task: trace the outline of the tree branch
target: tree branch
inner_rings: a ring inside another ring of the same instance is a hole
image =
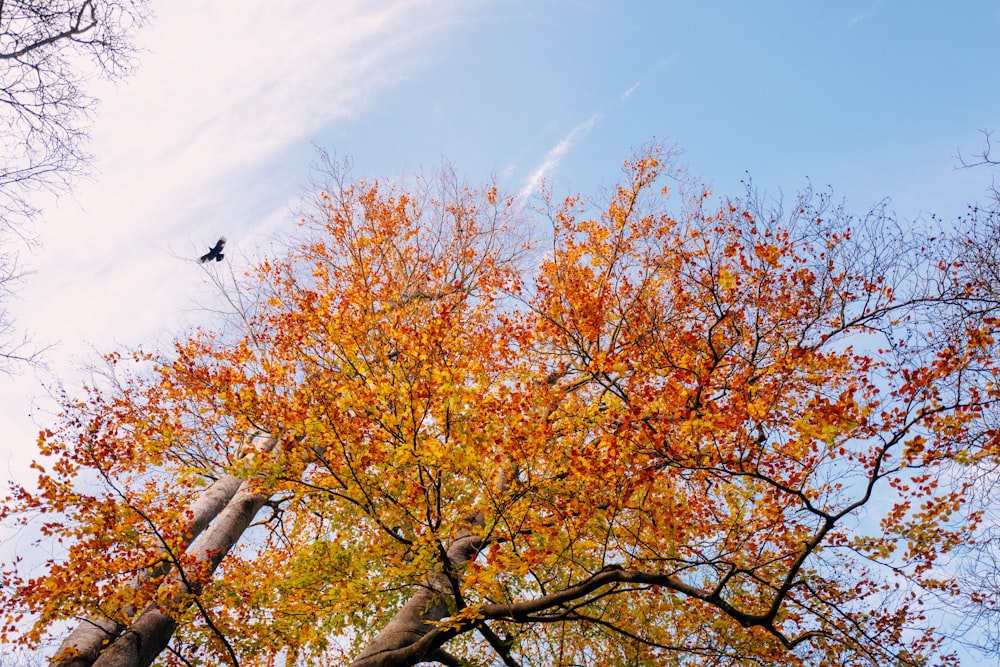
[[[1000,165],[1000,160],[996,160],[991,157],[992,146],[991,145],[991,139],[993,131],[984,129],[979,131],[984,135],[984,148],[977,153],[973,154],[974,161],[969,161],[964,158],[959,148],[955,156],[959,163],[958,168],[965,169],[983,166],[995,166]]]

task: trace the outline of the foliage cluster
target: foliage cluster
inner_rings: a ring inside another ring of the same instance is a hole
[[[56,665],[148,664],[156,655],[113,664],[108,657],[132,635],[155,645],[142,620],[155,613],[166,619],[163,664],[413,664],[802,665],[918,665],[947,660],[923,607],[929,596],[968,597],[942,558],[969,548],[983,514],[977,482],[996,461],[997,292],[968,269],[968,249],[985,240],[903,231],[881,209],[854,219],[822,193],[805,192],[786,208],[769,207],[754,193],[719,201],[676,167],[669,150],[651,145],[626,162],[622,179],[603,200],[545,201],[535,216],[495,187],[465,188],[452,173],[409,187],[348,178],[336,168],[288,254],[263,260],[225,290],[233,311],[225,323],[184,334],[169,351],[108,355],[106,368],[81,401],[68,402],[62,424],[42,434],[38,489],[16,485],[1,514],[5,521],[37,520],[67,550],[32,577],[11,566],[0,573],[3,640],[38,645],[61,621],[79,619],[105,633],[97,651],[65,643]],[[526,243],[526,219],[547,223],[545,240]],[[983,589],[966,602],[989,606],[995,592]],[[232,539],[198,548],[218,528]],[[248,527],[226,515],[237,501]]]

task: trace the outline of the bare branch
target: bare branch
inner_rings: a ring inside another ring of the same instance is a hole
[[[0,274],[15,281],[24,275],[14,247],[37,242],[30,226],[39,213],[39,194],[64,194],[87,169],[90,158],[84,147],[95,101],[84,89],[84,83],[92,77],[119,78],[130,72],[135,52],[132,36],[148,17],[147,0],[6,0],[0,3],[0,70]],[[12,372],[19,364],[36,362],[40,351],[31,351],[24,337],[20,345],[0,289],[0,361],[0,372]]]
[[[970,159],[966,159],[962,154],[960,148],[955,155],[959,163],[958,168],[966,169],[983,166],[995,166],[1000,165],[1000,161],[991,157],[992,150],[991,139],[993,131],[984,129],[980,131],[984,137],[984,146],[978,153],[974,153]]]

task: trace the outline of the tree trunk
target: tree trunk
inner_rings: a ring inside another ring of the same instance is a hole
[[[91,667],[103,648],[121,634],[126,626],[110,618],[85,618],[66,638],[50,663],[50,667]],[[241,479],[228,475],[215,481],[201,496],[191,508],[193,516],[187,539],[189,544],[204,531],[209,524],[232,499],[240,488]],[[169,555],[164,548],[164,560],[156,566],[145,569],[137,574],[130,585],[137,589],[151,579],[165,575],[171,569]],[[134,608],[121,609],[120,618],[130,618],[135,612]]]
[[[151,611],[148,607],[130,627],[109,618],[86,618],[66,637],[48,667],[93,667],[105,649],[122,642],[131,643],[136,641],[136,625]],[[185,545],[189,545],[204,532],[216,516],[221,519],[195,547],[195,555],[201,561],[208,561],[205,555],[213,553],[209,544],[225,543],[226,535],[219,535],[224,529],[218,526],[225,520],[219,515],[229,513],[230,521],[241,521],[239,516],[233,517],[232,507],[245,499],[236,500],[237,493],[242,491],[246,496],[245,482],[233,475],[224,475],[207,488],[191,507],[192,519]],[[150,580],[167,574],[172,566],[171,554],[163,547],[164,561],[138,573],[131,584],[136,589]],[[273,451],[277,441],[270,435],[259,445],[255,446],[251,435],[238,452],[240,456],[256,451],[265,453]],[[230,544],[224,549],[228,552],[260,508],[258,504]],[[120,611],[120,618],[130,618],[137,612],[136,608],[125,608]],[[223,552],[211,566],[212,572],[222,560]],[[183,580],[177,573],[170,581]],[[168,640],[174,629],[172,626],[167,634]],[[118,639],[127,630],[127,636]],[[252,509],[248,504],[245,511]]]
[[[441,647],[435,642],[420,642],[436,627],[430,623],[446,618],[456,610],[456,601],[451,580],[442,571],[429,576],[422,587],[399,610],[382,630],[351,664],[351,667],[395,667],[403,665],[412,665],[428,658]],[[453,569],[458,569],[465,563],[475,558],[483,543],[482,538],[471,535],[465,535],[456,539],[447,549],[447,559]],[[459,578],[457,574],[452,574],[455,579]]]
[[[191,595],[196,595],[201,587],[196,581],[189,585],[182,573],[176,571],[162,586],[177,587],[178,591],[171,600],[168,609],[152,603],[124,631],[120,637],[99,655],[92,667],[148,667],[167,645],[176,627],[176,621],[170,615],[171,611],[180,611],[191,603]],[[239,540],[267,499],[267,495],[251,491],[245,481],[236,495],[219,515],[213,524],[191,548],[190,553],[198,562],[207,564],[207,573],[212,574],[225,556]]]
[[[445,559],[450,574],[444,570],[430,574],[424,583],[352,662],[350,667],[400,667],[431,659],[448,664],[454,660],[440,649],[450,636],[427,637],[435,627],[432,623],[444,619],[458,609],[452,582],[460,582],[462,566],[475,558],[484,544],[483,538],[475,535],[470,530],[459,536],[448,546]],[[494,483],[497,493],[503,495],[507,491],[509,479],[506,470],[499,468]],[[469,518],[473,527],[483,528],[484,516],[480,514]]]

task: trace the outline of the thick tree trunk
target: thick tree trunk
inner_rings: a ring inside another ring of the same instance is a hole
[[[50,663],[50,667],[90,667],[104,647],[116,638],[125,630],[125,626],[109,618],[85,618],[66,638]],[[233,476],[224,476],[212,484],[192,506],[192,522],[189,528],[188,543],[197,538],[232,499],[240,488],[241,480]],[[158,565],[138,573],[131,584],[134,588],[138,588],[151,579],[165,575],[171,569],[169,555],[164,551],[164,560]],[[137,610],[126,608],[121,611],[120,618],[131,617]]]
[[[85,618],[63,642],[48,667],[92,667],[107,646],[122,641],[133,642],[134,626],[148,613],[148,609],[129,627],[109,618]],[[224,475],[207,488],[191,507],[192,518],[186,539],[185,548],[207,529],[211,522],[224,511],[230,511],[230,506],[235,504],[234,499],[244,486],[245,482],[236,476]],[[131,585],[138,588],[151,579],[163,576],[170,571],[173,559],[164,547],[162,562],[137,574]],[[251,435],[242,449],[243,456],[251,451],[270,452],[275,448],[276,439],[269,436],[260,444],[255,446]],[[218,542],[219,538],[207,536],[196,545],[196,552],[211,552],[201,547],[208,541]],[[131,618],[136,612],[135,607],[118,610],[120,618]],[[247,521],[247,525],[259,509],[259,504]],[[128,629],[129,636],[118,639]],[[246,526],[235,537],[234,542],[239,538]],[[212,531],[221,530],[216,524]],[[171,627],[168,637],[174,632]],[[218,563],[212,565],[213,572]],[[179,579],[178,574],[172,580]]]
[[[428,658],[441,647],[435,642],[422,641],[429,632],[436,627],[430,623],[446,618],[456,610],[456,601],[452,586],[452,580],[442,572],[429,576],[422,587],[399,610],[382,630],[351,664],[351,667],[397,667],[403,665],[412,665]],[[483,543],[483,539],[469,534],[455,540],[447,550],[447,560],[456,572],[465,563],[475,558]]]
[[[176,622],[170,615],[171,611],[177,612],[191,603],[190,595],[199,593],[200,585],[196,582],[188,583],[180,572],[175,572],[163,585],[177,588],[178,592],[174,595],[169,608],[165,609],[159,605],[150,605],[125,630],[120,637],[99,655],[92,667],[147,667],[167,645],[176,627]],[[213,573],[225,556],[239,540],[267,499],[266,495],[251,491],[245,481],[240,490],[220,514],[212,525],[192,547],[189,552],[198,562],[206,564],[208,574]]]
[[[372,641],[361,652],[349,667],[395,667],[415,664],[419,661],[436,658],[431,654],[440,653],[442,641],[427,641],[427,635],[436,627],[431,623],[444,619],[458,608],[452,583],[460,581],[462,565],[476,558],[485,541],[468,531],[451,542],[446,551],[446,561],[451,571],[451,579],[444,570],[429,575],[421,588],[406,602]],[[508,486],[508,473],[502,468],[497,471],[494,483],[498,494],[504,494]],[[471,526],[482,528],[485,519],[481,514],[470,518]]]

